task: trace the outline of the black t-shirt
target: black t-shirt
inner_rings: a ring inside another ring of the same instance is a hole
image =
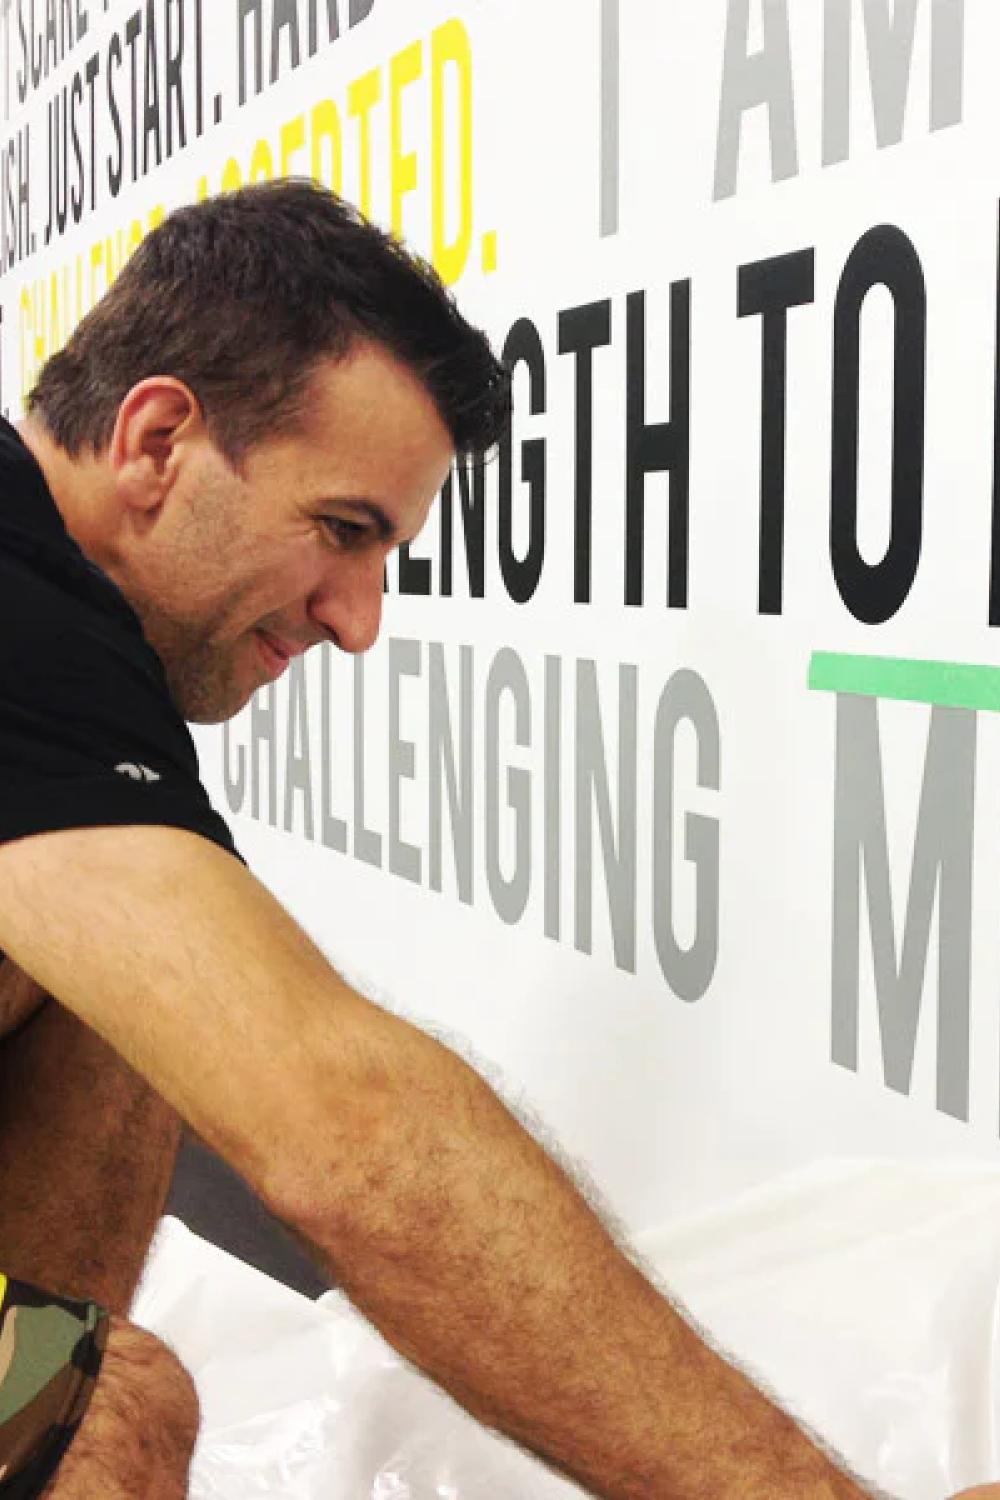
[[[112,581],[89,562],[68,533],[35,460],[11,426],[0,419],[0,843],[43,832],[92,826],[151,824],[173,826],[200,834],[236,855],[231,834],[201,785],[195,748],[187,726],[170,695],[162,663],[145,639],[139,619]]]

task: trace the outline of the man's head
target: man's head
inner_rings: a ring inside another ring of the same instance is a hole
[[[386,553],[418,532],[454,455],[479,456],[497,444],[509,417],[509,379],[482,334],[468,325],[433,272],[335,197],[307,181],[288,181],[250,189],[178,211],[144,242],[110,291],[43,371],[31,398],[25,435],[39,457],[70,531],[131,600],[165,666],[174,696],[187,718],[204,723],[231,716],[292,655],[325,638],[348,650],[365,650],[378,632]]]
[[[341,200],[308,180],[291,179],[249,188],[177,210],[141,245],[97,308],[81,323],[66,348],[48,361],[29,400],[29,412],[40,414],[53,437],[68,454],[104,450],[110,442],[119,408],[130,389],[149,376],[169,375],[189,386],[221,451],[237,466],[251,447],[265,439],[286,434],[302,414],[310,375],[318,362],[342,358],[359,338],[378,344],[414,373],[428,390],[459,454],[479,455],[495,445],[509,413],[509,384],[484,335],[468,324],[432,269]]]

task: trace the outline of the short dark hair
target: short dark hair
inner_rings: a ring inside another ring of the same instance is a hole
[[[111,440],[119,406],[132,386],[153,375],[171,375],[187,384],[198,399],[213,437],[230,461],[237,465],[257,441],[295,427],[310,377],[321,358],[344,358],[357,338],[369,338],[387,349],[424,382],[462,458],[483,456],[501,440],[510,417],[510,378],[481,331],[470,325],[433,269],[345,202],[309,179],[282,179],[179,208],[145,239],[102,300],[81,322],[65,348],[48,360],[28,401],[60,446],[74,456],[86,449],[101,453]]]

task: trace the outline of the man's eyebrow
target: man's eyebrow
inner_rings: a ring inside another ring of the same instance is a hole
[[[381,541],[389,543],[394,543],[400,540],[396,525],[385,510],[375,502],[368,499],[349,497],[339,497],[330,501],[331,505],[347,508],[366,517],[371,521]]]

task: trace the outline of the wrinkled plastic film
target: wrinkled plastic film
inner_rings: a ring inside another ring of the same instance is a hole
[[[979,1166],[875,1163],[824,1163],[642,1237],[639,1247],[699,1325],[770,1388],[779,1400],[844,1455],[859,1474],[901,1500],[939,1500],[962,1488],[1000,1475],[1000,1171]],[[192,1478],[192,1500],[247,1500],[256,1496],[304,1500],[552,1500],[583,1493],[468,1417],[403,1361],[337,1293],[312,1303],[191,1234],[181,1223],[164,1220],[133,1315],[173,1345],[196,1378],[203,1404],[203,1427]]]

